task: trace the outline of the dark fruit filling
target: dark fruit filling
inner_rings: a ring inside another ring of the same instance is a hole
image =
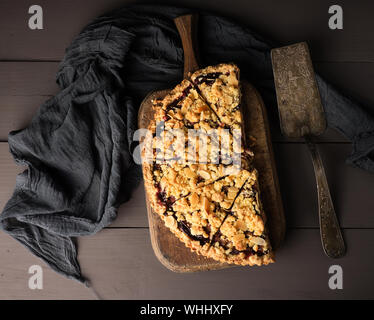
[[[227,240],[222,239],[221,237],[222,233],[219,231],[217,231],[213,237],[212,242],[214,243],[218,242],[220,245],[220,246],[224,248],[224,250],[230,249],[228,247],[229,241]]]
[[[163,191],[162,190],[159,184],[156,185],[157,191],[157,197],[159,204],[164,205],[165,205],[167,200],[166,197],[166,193]]]
[[[255,254],[256,255],[260,257],[269,253],[269,251],[268,250],[264,251],[262,247],[258,245],[258,250],[256,251],[252,249],[254,248],[249,247],[245,250],[238,251],[234,246],[230,252],[232,255],[236,255],[242,253],[246,254],[245,255],[245,259]],[[219,244],[224,250],[228,250],[230,241],[222,239],[221,236],[222,235],[220,231],[219,231],[213,236],[212,243],[218,242]]]
[[[157,103],[156,101],[155,106],[160,107],[164,106],[163,105],[162,100],[157,100]]]
[[[221,122],[220,126],[225,129],[229,130],[231,133],[231,127],[229,125],[222,123]]]
[[[214,129],[218,128],[218,126],[220,126],[218,123],[212,120],[205,120],[205,122],[207,122],[211,128],[212,127]]]
[[[162,190],[158,182],[156,185],[157,191],[157,197],[159,204],[164,205],[169,209],[176,200],[174,196],[167,197],[165,191]]]
[[[224,248],[224,250],[230,249],[229,248],[228,246],[230,242],[229,240],[224,240],[220,238],[218,241],[219,245],[220,243],[220,246]]]
[[[212,233],[211,232],[211,229],[209,225],[204,227],[203,226],[203,230],[208,234]]]
[[[224,194],[227,195],[228,193],[228,186],[223,186],[221,189]]]
[[[183,90],[181,95],[173,101],[166,106],[166,110],[168,111],[172,109],[179,108],[181,108],[178,105],[189,93],[192,88],[192,86],[190,85]]]
[[[252,205],[253,209],[255,212],[255,214],[260,216],[261,215],[259,211],[257,209],[255,205]]]
[[[183,221],[179,221],[178,224],[178,228],[184,233],[192,240],[197,241],[199,241],[202,246],[208,242],[209,240],[209,239],[204,237],[201,235],[192,235],[190,231],[190,227],[189,227],[188,223],[187,223]]]
[[[218,208],[220,207],[220,204],[217,202],[213,201],[211,202],[215,205],[214,206],[213,212],[216,213]]]
[[[214,235],[212,241],[213,242],[218,242],[221,236],[222,235],[220,231],[217,231]]]
[[[167,198],[166,203],[167,207],[171,207],[172,205],[176,200],[174,196],[171,196]]]
[[[197,179],[197,184],[205,181],[205,179],[200,176],[198,176]]]
[[[185,119],[184,124],[187,129],[194,129],[194,124],[187,120],[186,121]]]
[[[256,255],[260,257],[269,253],[269,251],[268,250],[264,251],[263,252],[263,248],[259,246],[258,250],[256,252],[253,248],[249,247],[245,250],[240,251],[238,250],[234,247],[231,252],[232,255],[236,255],[242,253],[246,254],[245,255],[245,258],[247,258],[253,255]]]
[[[237,255],[241,252],[235,248],[233,250],[232,248],[231,254],[233,255]]]
[[[247,239],[249,236],[253,236],[254,235],[253,231],[245,231],[244,233]]]
[[[205,83],[208,85],[212,85],[217,78],[223,74],[220,72],[212,72],[214,73],[209,73],[205,75],[201,75],[196,78],[194,82],[196,86],[200,84]]]

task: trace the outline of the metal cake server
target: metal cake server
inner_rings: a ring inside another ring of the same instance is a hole
[[[311,154],[314,168],[317,185],[319,208],[319,216],[321,239],[324,251],[328,257],[335,258],[342,257],[345,253],[346,249],[332,201],[323,165],[320,155],[315,145],[312,141],[312,136],[317,136],[323,133],[326,127],[326,122],[324,113],[307,44],[303,42],[288,46],[274,49],[272,49],[271,54],[277,99],[282,133],[287,136],[293,138],[297,138],[304,137]]]

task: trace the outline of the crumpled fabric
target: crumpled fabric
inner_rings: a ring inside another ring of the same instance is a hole
[[[134,188],[140,181],[141,171],[134,161],[132,155],[134,149],[133,136],[137,126],[137,111],[141,101],[149,91],[171,87],[182,80],[183,50],[173,19],[180,15],[190,13],[190,9],[148,5],[136,5],[123,8],[97,18],[80,33],[69,47],[57,73],[57,82],[61,90],[57,95],[43,104],[27,128],[9,133],[9,148],[16,162],[27,166],[26,170],[18,176],[14,193],[0,216],[0,227],[42,259],[54,270],[70,278],[84,282],[77,258],[75,237],[93,234],[112,223],[116,216],[119,205],[129,199]],[[223,62],[236,62],[241,70],[241,76],[254,84],[262,95],[271,115],[277,114],[277,110],[270,55],[271,44],[248,28],[237,24],[230,20],[207,13],[201,13],[199,17],[199,47],[203,65],[212,65]],[[362,106],[341,94],[317,75],[318,83],[329,126],[336,129],[353,142],[353,151],[347,162],[374,173],[374,120]]]

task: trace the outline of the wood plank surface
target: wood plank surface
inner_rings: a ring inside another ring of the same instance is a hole
[[[351,149],[351,145],[339,144],[321,144],[318,145],[323,161],[332,197],[341,227],[352,228],[372,228],[374,225],[374,200],[372,196],[374,188],[374,175],[360,169],[354,168],[345,164],[345,159],[350,155]],[[286,221],[290,227],[314,227],[318,226],[318,207],[315,181],[313,168],[309,153],[305,145],[295,144],[274,144],[274,151],[277,162],[279,178],[286,216]]]
[[[25,128],[30,122],[32,118],[35,114],[39,108],[49,97],[36,95],[37,96],[21,96],[17,95],[11,96],[8,95],[4,96],[0,96],[0,141],[7,141],[9,132],[13,130],[17,130]]]
[[[332,195],[347,246],[347,256],[338,260],[330,260],[323,254],[318,230],[317,199],[312,165],[305,144],[283,138],[279,131],[276,110],[269,110],[271,121],[275,155],[288,227],[286,241],[277,255],[277,264],[263,268],[246,268],[240,267],[194,274],[176,274],[169,271],[158,262],[151,249],[144,197],[144,190],[142,184],[136,189],[131,200],[120,207],[118,217],[112,225],[95,235],[79,239],[79,257],[84,275],[89,277],[101,297],[105,299],[303,299],[374,299],[374,279],[372,272],[374,265],[374,200],[372,196],[374,181],[372,174],[345,165],[344,160],[351,152],[351,146],[344,137],[330,129],[319,141],[319,147],[324,161]],[[374,23],[372,17],[374,2],[369,0],[354,1],[342,0],[337,3],[323,0],[296,1],[250,0],[232,0],[229,7],[226,0],[162,0],[157,3],[194,7],[231,17],[235,21],[251,26],[257,31],[283,45],[305,40],[309,43],[316,71],[346,94],[360,101],[374,114],[374,96],[372,86],[374,75],[374,45],[372,38]],[[13,191],[16,174],[25,169],[15,165],[8,151],[7,132],[25,127],[41,104],[59,91],[55,81],[58,64],[64,55],[65,49],[84,26],[97,16],[125,4],[141,2],[134,0],[67,0],[63,1],[39,0],[44,12],[44,30],[31,30],[27,27],[29,0],[1,0],[0,8],[0,212]],[[58,275],[9,236],[0,231],[0,299],[93,299],[93,293],[82,285]],[[328,27],[328,7],[333,4],[340,4],[344,11],[344,29],[332,31]],[[333,264],[342,265],[344,273],[344,289],[332,291],[328,287],[328,267]],[[28,269],[32,264],[41,264],[44,272],[44,290],[29,290],[27,284],[29,278]]]
[[[188,274],[176,274],[163,267],[156,258],[152,250],[147,229],[106,229],[93,236],[79,238],[79,257],[84,275],[91,279],[93,287],[103,299],[275,299],[345,299],[374,298],[372,271],[374,267],[374,230],[344,230],[344,236],[348,245],[347,256],[333,261],[325,256],[322,249],[318,230],[292,230],[288,232],[285,244],[278,253],[276,263],[266,267],[237,267],[221,270]],[[92,299],[92,294],[83,286],[74,281],[66,279],[50,270],[47,266],[7,235],[0,233],[0,254],[2,258],[0,266],[0,299]],[[28,268],[33,264],[41,265],[44,272],[44,290],[28,290]],[[328,286],[328,268],[335,263],[343,267],[343,290],[330,290]]]
[[[5,96],[51,96],[58,92],[58,87],[55,80],[55,77],[58,70],[59,62],[0,62],[0,97]]]
[[[362,0],[358,3],[354,1],[340,0],[338,4],[342,6],[344,13],[344,30],[334,30],[328,29],[328,10],[329,6],[337,3],[321,0],[311,0],[303,1],[289,0],[285,1],[263,0],[231,0],[229,7],[226,0],[160,0],[157,4],[168,4],[178,6],[185,6],[214,12],[230,17],[235,21],[251,26],[257,31],[267,37],[273,39],[282,44],[308,40],[312,49],[312,53],[315,59],[321,61],[374,61],[374,46],[371,32],[374,28],[374,22],[372,18],[373,2],[369,0]],[[28,9],[31,4],[28,0],[1,0],[0,5],[0,10],[3,14],[0,23],[1,36],[0,43],[0,60],[61,60],[65,49],[84,26],[97,16],[126,4],[137,2],[132,0],[76,0],[53,1],[41,0],[37,3],[42,6],[44,13],[44,30],[31,30],[27,27]],[[150,0],[141,3],[155,3]]]
[[[0,62],[0,141],[6,141],[9,131],[21,129],[27,125],[40,105],[52,96],[58,92],[58,87],[55,81],[55,76],[58,69],[58,62]],[[372,88],[371,81],[374,77],[374,63],[320,63],[315,63],[316,70],[332,83],[336,85],[343,92],[350,95],[355,99],[362,102],[367,109],[374,114],[374,98],[372,98]],[[268,110],[272,136],[273,141],[299,141],[301,140],[289,139],[281,135],[278,122],[278,111],[273,107]],[[317,139],[321,142],[348,142],[344,137],[332,129],[328,129],[323,136]],[[355,81],[350,81],[350,79],[355,79]]]
[[[351,145],[343,144],[318,144],[325,164],[325,168],[337,214],[342,227],[349,228],[374,228],[374,201],[372,194],[374,187],[373,174],[352,167],[345,164],[345,159],[350,153]],[[313,168],[308,151],[305,145],[297,143],[275,143],[274,149],[286,219],[288,227],[302,227],[309,228],[318,226],[318,207]],[[144,189],[141,182],[140,186],[134,191],[132,199],[120,207],[117,219],[110,227],[148,227]],[[9,152],[7,143],[0,143],[0,212],[13,192],[16,175],[25,169],[24,167],[15,165]]]

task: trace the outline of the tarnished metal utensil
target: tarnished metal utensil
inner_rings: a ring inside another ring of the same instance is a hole
[[[324,250],[327,255],[332,258],[337,258],[342,257],[345,253],[345,246],[332,201],[323,165],[320,155],[316,147],[311,138],[323,133],[326,127],[326,122],[324,113],[307,44],[303,42],[288,46],[271,50],[271,54],[279,113],[282,132],[285,135],[292,138],[297,138],[304,137],[310,150],[314,168],[317,185],[319,208],[319,215],[321,239]]]

